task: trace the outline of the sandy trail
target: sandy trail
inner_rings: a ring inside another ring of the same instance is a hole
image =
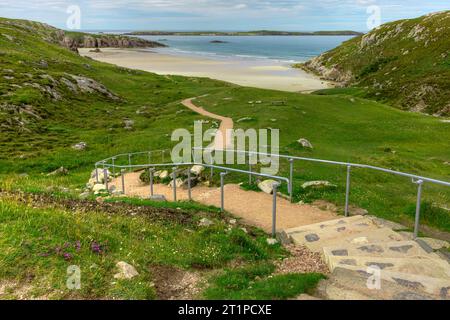
[[[196,98],[191,98],[183,101],[182,100],[182,104],[193,111],[204,116],[221,121],[220,127],[217,132],[212,145],[215,150],[221,150],[228,149],[231,145],[231,131],[234,126],[233,119],[215,114],[214,114],[202,108],[197,106],[192,102]]]
[[[245,223],[259,227],[267,232],[271,232],[272,226],[272,196],[263,192],[245,191],[235,184],[226,184],[224,188],[225,190],[225,210],[242,219]],[[277,231],[285,229],[336,219],[336,214],[329,211],[324,211],[309,205],[304,205],[294,204],[287,200],[282,198],[277,198]],[[203,186],[199,186],[192,189],[192,197],[194,201],[207,205],[220,207],[221,203],[220,192],[220,188],[211,188]],[[139,180],[140,172],[133,172],[125,175],[126,195],[135,197],[150,198],[150,187]],[[165,185],[158,184],[154,186],[154,194],[164,195],[168,201],[173,200],[173,189]],[[177,188],[177,200],[188,201],[188,190],[181,188]],[[121,179],[117,178],[111,184],[121,191]]]

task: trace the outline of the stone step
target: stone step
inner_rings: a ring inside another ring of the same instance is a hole
[[[337,268],[347,268],[353,270],[358,270],[367,271],[370,266],[375,266],[380,268],[382,272],[387,271],[405,273],[435,278],[450,279],[450,266],[446,261],[434,259],[422,258],[386,258],[374,257],[352,256],[345,257],[331,256],[328,259],[330,270],[333,271]]]
[[[352,244],[346,244],[338,246],[327,247],[323,248],[325,260],[328,261],[329,256],[339,256],[343,257],[352,256],[368,256],[373,257],[396,258],[406,258],[421,257],[433,259],[441,259],[437,254],[426,252],[416,241],[395,241],[397,242],[373,243],[360,245]]]
[[[295,245],[304,245],[312,251],[322,253],[324,247],[328,247],[345,246],[353,244],[358,245],[362,245],[374,243],[401,241],[405,240],[402,236],[388,228],[381,228],[374,226],[370,226],[362,229],[353,229],[350,231],[324,233],[306,234],[291,234],[290,237]]]
[[[323,230],[328,228],[341,227],[363,220],[368,220],[363,216],[359,215],[357,216],[347,217],[343,217],[339,219],[331,220],[323,222],[302,226],[285,230],[285,234],[292,234],[310,232],[319,230]]]
[[[334,300],[433,300],[444,299],[439,295],[431,294],[425,291],[421,290],[421,287],[407,286],[394,281],[389,281],[383,278],[380,279],[379,287],[373,286],[374,282],[370,280],[373,275],[363,271],[340,268],[336,268],[332,275],[327,279],[320,282],[318,286],[316,294],[322,298]]]

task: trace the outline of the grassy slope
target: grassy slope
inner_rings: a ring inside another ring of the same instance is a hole
[[[450,31],[450,11],[414,19],[397,21],[385,24],[365,35],[351,39],[340,46],[322,55],[314,61],[330,69],[334,68],[343,73],[349,71],[352,75],[349,84],[367,89],[367,96],[383,101],[407,110],[414,110],[429,113],[435,113],[445,116],[450,116],[450,58],[449,54],[450,42],[448,35]]]
[[[30,131],[0,127],[0,189],[20,189],[33,192],[49,192],[76,196],[81,192],[95,161],[117,153],[171,147],[169,136],[173,129],[181,127],[192,128],[193,120],[202,118],[180,106],[179,102],[182,98],[211,94],[200,100],[200,104],[209,110],[238,119],[249,115],[255,120],[238,124],[242,127],[264,128],[269,127],[281,128],[281,143],[283,152],[345,161],[364,162],[445,179],[450,179],[450,168],[443,163],[450,161],[448,125],[430,117],[399,111],[385,105],[344,95],[328,96],[315,96],[238,87],[214,80],[171,76],[167,77],[120,68],[83,58],[55,45],[49,45],[38,35],[0,24],[0,105],[30,105],[43,119],[38,119],[22,114]],[[18,239],[29,238],[38,244],[33,251],[49,244],[56,245],[67,240],[76,241],[77,236],[69,229],[55,230],[56,237],[42,240],[39,235],[41,229],[34,227],[32,223],[39,225],[65,226],[74,222],[80,235],[89,238],[92,232],[99,241],[115,238],[127,239],[130,234],[137,234],[136,225],[144,222],[115,217],[119,224],[125,225],[123,230],[107,230],[102,227],[108,221],[104,215],[82,215],[78,217],[62,210],[25,208],[12,201],[2,200],[2,221],[16,221],[2,224],[3,232],[9,236],[1,240],[5,277],[13,276],[19,269],[24,272],[16,275],[22,279],[28,269],[41,275],[45,267],[56,266],[54,277],[65,272],[66,265],[56,256],[42,262],[29,255],[30,260],[23,260],[23,268],[14,268],[25,252]],[[414,202],[415,188],[408,180],[381,175],[370,174],[359,170],[354,175],[351,202],[367,208],[371,213],[396,220],[406,219],[411,223],[410,207]],[[296,166],[296,198],[308,201],[318,198],[329,199],[339,204],[343,203],[344,169],[303,163]],[[99,94],[73,94],[59,84],[52,87],[61,94],[63,100],[53,101],[47,94],[24,86],[25,81],[52,86],[38,75],[50,75],[59,81],[65,72],[90,77],[103,84],[122,100],[116,101]],[[111,273],[113,262],[122,257],[114,250],[98,277],[98,282],[92,282],[82,296],[153,297],[152,288],[125,288],[117,294],[106,282]],[[303,181],[323,178],[339,184],[337,191],[306,194],[298,188]],[[441,206],[449,206],[449,191],[426,184],[424,198]],[[423,215],[424,223],[450,231],[448,212],[441,210],[431,216]],[[301,137],[307,138],[316,146],[313,151],[300,150],[295,141]],[[63,177],[48,177],[44,174],[61,166],[68,168],[71,174]],[[218,297],[223,280],[219,277],[211,280],[220,286],[213,286],[206,297]],[[69,146],[80,141],[87,141],[88,149],[83,152],[74,151]],[[135,129],[131,131],[123,130],[123,118],[135,119]],[[226,293],[226,297],[254,297],[255,291]],[[268,282],[255,286],[263,296],[275,284]],[[21,115],[0,112],[1,122]],[[135,244],[134,235],[128,244],[129,253],[135,256]],[[98,257],[92,257],[85,250],[82,254],[88,263],[97,261]],[[310,280],[298,278],[299,288],[309,287]],[[272,106],[270,101],[287,100],[287,106]],[[263,104],[255,106],[248,105],[249,100],[264,100]],[[15,79],[4,79],[11,74],[4,69],[13,69]],[[230,176],[230,180],[246,180],[246,177]],[[167,258],[166,262],[178,265],[184,264]],[[164,227],[148,225],[165,233]],[[12,36],[16,39],[12,42],[2,34]],[[40,60],[46,60],[48,67],[40,65]],[[286,174],[287,168],[284,163],[281,170]],[[384,152],[388,147],[397,153]],[[145,110],[144,114],[137,114],[136,110]],[[291,282],[282,277],[280,283]],[[252,288],[251,277],[246,280]],[[33,75],[30,81],[25,73]],[[18,175],[26,172],[28,177]]]

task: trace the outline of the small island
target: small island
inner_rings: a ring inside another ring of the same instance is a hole
[[[225,44],[229,42],[225,41],[217,40],[213,40],[209,42],[212,44]]]

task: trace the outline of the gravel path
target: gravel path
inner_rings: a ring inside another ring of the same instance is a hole
[[[212,145],[215,150],[222,150],[231,147],[231,131],[234,126],[233,120],[230,118],[214,114],[202,108],[197,106],[192,102],[196,98],[191,98],[183,101],[182,102],[183,105],[195,112],[210,118],[215,119],[221,121],[220,126],[216,134],[214,141]]]
[[[225,184],[225,210],[238,217],[242,218],[244,223],[259,227],[270,233],[272,226],[272,195],[261,192],[249,191],[242,190],[237,184]],[[336,214],[330,211],[326,211],[307,205],[299,205],[282,198],[277,198],[277,230],[281,230],[336,219]],[[221,203],[220,194],[220,188],[211,188],[203,186],[198,186],[192,189],[192,194],[193,200],[206,205],[211,205],[219,207]],[[140,174],[139,172],[125,174],[126,195],[139,197],[148,198],[150,194],[150,187],[141,182],[139,178]],[[154,193],[165,196],[168,201],[173,201],[173,189],[165,185],[154,185]],[[177,190],[177,200],[188,200],[188,195],[187,190],[181,188]],[[121,177],[111,181],[111,185],[115,185],[121,191]]]

